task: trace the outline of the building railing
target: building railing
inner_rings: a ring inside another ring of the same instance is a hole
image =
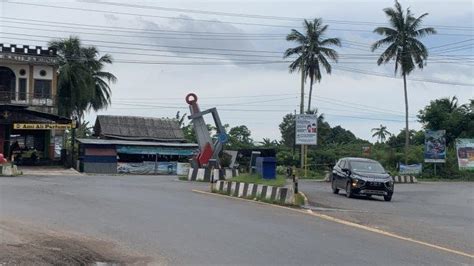
[[[40,93],[28,93],[16,92],[0,91],[0,104],[17,104],[31,106],[37,106],[42,107],[40,106],[55,107],[57,104],[57,97],[50,94]]]

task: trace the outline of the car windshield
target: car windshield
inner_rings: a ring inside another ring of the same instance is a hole
[[[351,170],[355,172],[377,173],[385,173],[385,171],[383,167],[377,162],[372,162],[356,161],[352,161],[350,162],[351,168]]]

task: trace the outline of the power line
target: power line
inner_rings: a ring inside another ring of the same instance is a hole
[[[97,2],[96,4],[117,6],[122,7],[128,7],[144,9],[148,10],[152,9],[157,10],[177,12],[190,13],[204,14],[209,15],[215,15],[235,17],[253,18],[260,19],[276,20],[293,21],[301,21],[309,18],[296,17],[274,16],[251,14],[236,13],[216,11],[201,10],[178,8],[174,8],[158,6],[143,5],[123,3],[111,2]],[[345,24],[374,25],[378,25],[381,23],[374,22],[354,21],[328,20],[326,21],[336,24],[338,23]],[[461,29],[465,30],[474,28],[467,26],[455,26],[435,25],[439,27],[454,29]]]
[[[278,27],[283,28],[298,28],[294,26],[255,23],[240,22],[224,21],[212,20],[196,19],[185,17],[175,17],[154,15],[146,14],[111,11],[110,10],[104,11],[92,9],[73,7],[56,6],[40,4],[27,3],[17,2],[13,2],[9,1],[8,3],[22,5],[26,5],[44,7],[60,9],[74,10],[91,12],[102,13],[107,13],[123,15],[139,16],[148,17],[162,18],[179,20],[198,21],[208,23],[215,23],[230,24],[250,26]],[[339,29],[331,28],[331,30],[340,31],[348,31],[355,32],[353,31],[364,32],[373,32],[368,30],[346,29]],[[437,35],[462,36],[472,36],[472,34],[459,34],[455,33],[453,34],[443,33],[445,34],[440,33]]]

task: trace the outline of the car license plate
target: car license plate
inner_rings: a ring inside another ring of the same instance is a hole
[[[364,191],[360,191],[364,194],[374,194],[381,195],[385,195],[386,193],[385,191],[371,190],[362,190]]]

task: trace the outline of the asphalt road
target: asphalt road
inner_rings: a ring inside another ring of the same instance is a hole
[[[345,191],[341,190],[338,196],[332,193],[330,183],[309,181],[302,180],[300,186],[308,198],[312,206],[343,209],[348,211],[329,210],[324,212],[334,216],[355,222],[379,228],[405,236],[411,237],[428,242],[466,252],[474,255],[474,183],[468,182],[436,182],[412,184],[396,184],[394,195],[391,202],[384,202],[382,197],[374,197],[370,199],[363,198],[349,199],[345,197]]]
[[[17,221],[33,225],[37,229],[52,230],[115,244],[122,250],[149,258],[150,264],[206,264],[295,265],[459,265],[474,264],[470,258],[347,226],[289,210],[250,202],[191,192],[192,188],[207,189],[207,184],[176,181],[175,177],[131,176],[58,176],[54,177],[32,177],[0,178],[0,220],[7,224]]]

